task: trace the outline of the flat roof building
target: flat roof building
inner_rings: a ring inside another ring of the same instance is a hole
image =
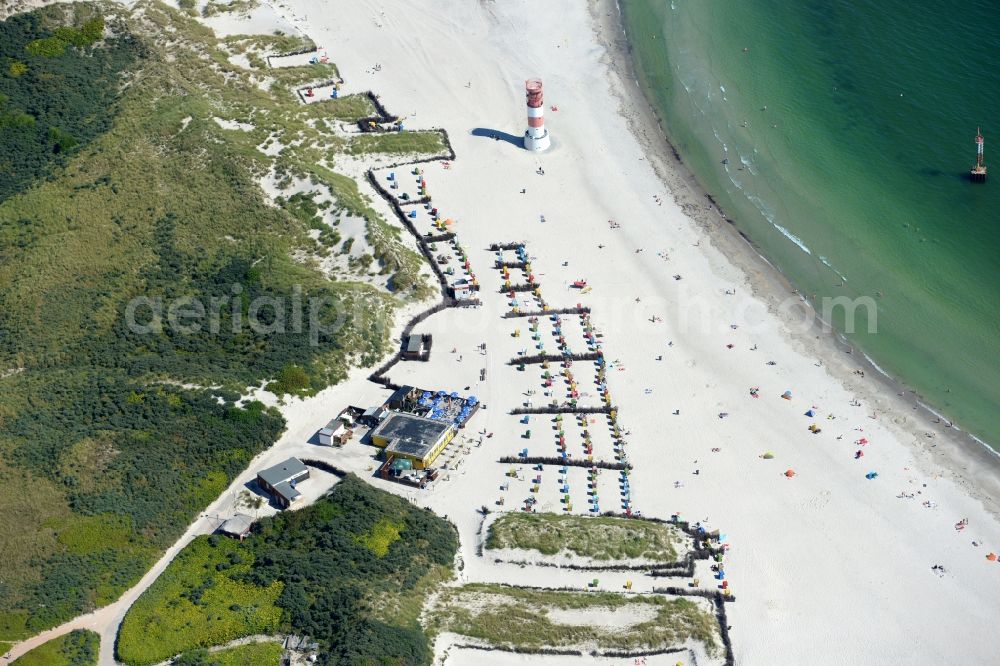
[[[342,420],[339,418],[332,420],[323,428],[318,432],[318,440],[321,445],[330,446],[342,446],[348,441],[351,435],[351,431]]]
[[[451,424],[407,413],[392,413],[379,424],[371,433],[372,443],[385,449],[386,456],[411,460],[416,469],[423,469],[431,465],[457,433]]]
[[[410,335],[406,345],[406,352],[412,354],[418,354],[422,351],[423,345],[423,341],[420,335]]]
[[[376,427],[388,414],[388,410],[382,406],[368,408],[358,419],[359,422],[370,427]]]
[[[287,508],[302,496],[296,489],[297,483],[309,478],[309,470],[303,462],[296,458],[290,458],[258,473],[257,478],[258,485],[264,490],[270,493],[275,502],[282,508]]]
[[[425,361],[429,359],[430,349],[433,337],[429,334],[412,334],[403,339],[402,357],[405,359]]]
[[[254,520],[251,516],[241,513],[236,513],[234,516],[228,519],[220,526],[219,531],[224,534],[242,540],[249,534]]]

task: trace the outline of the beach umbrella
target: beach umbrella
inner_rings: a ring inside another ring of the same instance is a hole
[[[878,473],[874,471],[871,471],[865,475],[868,480],[872,480],[878,477]]]
[[[784,473],[787,478],[791,478],[795,476],[795,471],[791,469],[789,469]]]
[[[768,451],[763,454],[762,458],[765,459],[769,460],[774,458],[775,457],[773,453],[773,452]]]
[[[986,557],[987,560],[991,561],[995,561],[997,560],[997,556],[996,554],[991,552]]]

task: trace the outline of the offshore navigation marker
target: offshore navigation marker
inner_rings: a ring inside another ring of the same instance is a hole
[[[525,81],[528,127],[524,136],[524,146],[526,150],[538,152],[546,150],[550,145],[550,138],[544,126],[543,85],[541,79],[529,79]]]
[[[977,147],[977,159],[976,164],[971,171],[970,175],[972,182],[985,183],[987,176],[987,170],[984,161],[984,139],[979,128],[977,128],[977,135],[975,140]]]

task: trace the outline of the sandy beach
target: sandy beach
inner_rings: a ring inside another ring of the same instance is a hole
[[[445,128],[457,159],[421,165],[435,204],[450,218],[482,285],[480,308],[447,310],[424,321],[415,331],[434,334],[434,352],[428,363],[399,363],[388,374],[395,383],[475,394],[485,405],[449,452],[448,479],[423,492],[372,479],[377,486],[404,495],[455,522],[461,537],[459,581],[585,587],[589,573],[496,562],[480,555],[481,505],[516,510],[528,492],[497,459],[529,447],[540,456],[552,453],[541,438],[526,439],[520,417],[508,413],[542,389],[536,367],[523,371],[510,364],[529,344],[527,321],[503,317],[511,308],[490,244],[523,241],[547,304],[557,308],[585,305],[610,363],[607,382],[626,433],[634,508],[649,516],[698,521],[727,535],[726,572],[738,601],[726,606],[737,664],[987,664],[998,651],[1000,565],[985,556],[1000,551],[996,457],[951,435],[826,331],[782,278],[726,222],[674,159],[629,73],[615,3],[425,0],[341,3],[289,0],[269,4],[243,27],[277,21],[301,31],[325,49],[345,80],[341,94],[371,90],[412,129]],[[280,404],[289,429],[232,487],[239,489],[261,467],[293,454],[325,460],[370,479],[374,463],[359,443],[337,451],[306,444],[346,404],[373,404],[389,394],[355,369],[348,380],[311,398]],[[524,80],[534,76],[545,80],[545,120],[554,144],[546,153],[531,154],[516,144],[525,129]],[[463,649],[449,650],[446,664],[563,664],[575,660]],[[113,629],[139,593],[132,590],[124,603],[77,624],[105,631],[101,664],[110,663]],[[600,404],[598,391],[581,365],[581,404]],[[621,590],[628,573],[602,574],[602,588]],[[566,337],[583,352],[582,329],[567,317]],[[557,492],[540,496],[541,510],[559,510]],[[376,209],[392,220],[391,209],[364,183]],[[225,510],[234,500],[230,489],[205,514]],[[354,177],[374,165],[360,162],[342,168]],[[184,540],[215,527],[201,519]],[[426,303],[401,311],[396,330],[419,309]],[[594,441],[599,454],[611,457],[611,441]],[[611,475],[601,477],[608,498],[616,491]],[[675,664],[679,659],[662,654],[648,663]],[[636,593],[663,583],[641,579]],[[316,484],[311,494],[333,485],[333,477]],[[585,279],[588,292],[571,286]]]
[[[516,421],[505,412],[520,404],[528,386],[506,363],[512,326],[503,326],[489,296],[500,287],[487,246],[494,241],[525,240],[547,299],[555,306],[590,305],[608,357],[621,362],[609,381],[628,429],[637,506],[647,515],[691,517],[726,532],[733,546],[727,562],[739,600],[728,608],[737,663],[987,663],[998,646],[989,629],[1000,617],[995,602],[1000,571],[984,556],[1000,544],[992,488],[944,436],[928,437],[930,425],[868,373],[860,359],[837,349],[830,335],[794,322],[798,307],[777,308],[794,296],[730,230],[711,230],[709,205],[684,191],[670,191],[661,174],[676,183],[684,178],[645,148],[664,148],[635,99],[614,46],[615,6],[596,4],[593,17],[580,3],[361,3],[334,13],[303,0],[282,5],[339,64],[351,88],[377,90],[385,103],[415,127],[445,127],[458,157],[449,170],[433,165],[424,170],[436,203],[450,216],[482,279],[485,307],[431,318],[422,327],[466,355],[462,364],[446,353],[419,367],[400,366],[393,380],[458,390],[471,383],[463,375],[478,343],[488,343],[490,382],[474,388],[489,407],[474,423],[499,435],[470,453],[451,481],[419,499],[458,523],[467,580],[485,579],[494,573],[476,564],[475,534],[480,517],[469,508],[492,502],[504,470],[493,460],[520,449]],[[509,143],[471,134],[478,127],[519,136],[524,129],[523,80],[533,75],[546,81],[546,120],[554,145],[545,155],[530,154]],[[567,286],[582,276],[594,290],[585,296]]]

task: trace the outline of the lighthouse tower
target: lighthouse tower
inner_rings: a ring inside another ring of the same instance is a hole
[[[543,85],[541,79],[530,79],[525,82],[528,126],[524,136],[524,149],[537,152],[546,150],[550,145],[550,138],[544,126]]]
[[[986,182],[987,171],[984,161],[984,138],[978,128],[975,140],[977,148],[977,160],[976,164],[971,171],[970,175],[973,182]]]

